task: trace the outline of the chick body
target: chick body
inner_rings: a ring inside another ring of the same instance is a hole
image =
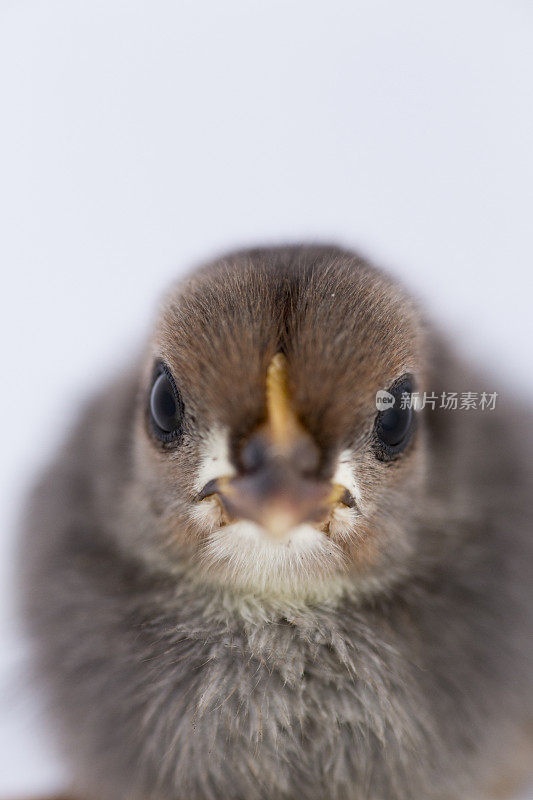
[[[169,294],[144,357],[84,409],[77,427],[32,496],[21,555],[26,617],[36,642],[36,666],[47,687],[57,731],[72,770],[74,792],[103,800],[219,800],[445,800],[486,797],[497,780],[516,770],[512,758],[524,741],[533,710],[533,564],[529,456],[515,421],[528,415],[506,397],[494,411],[421,411],[405,453],[383,461],[374,439],[375,393],[406,371],[415,373],[418,388],[439,392],[487,388],[426,322],[400,288],[356,256],[333,248],[287,248],[235,254],[198,272]],[[316,476],[346,475],[358,509],[338,509],[326,528],[307,527],[275,543],[250,523],[225,519],[215,499],[198,499],[199,488],[223,466],[243,470],[239,447],[265,425],[264,382],[269,360],[282,351],[288,362],[295,409],[322,454]],[[177,443],[155,442],[146,413],[154,360],[169,363],[184,404],[183,430]]]

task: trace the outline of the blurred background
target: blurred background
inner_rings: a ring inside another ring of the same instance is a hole
[[[211,0],[86,0],[0,0],[0,221],[2,393],[0,582],[0,797],[29,796],[62,787],[63,771],[55,756],[39,699],[24,681],[25,646],[16,620],[13,566],[17,524],[26,489],[76,413],[80,400],[133,354],[146,331],[157,299],[169,281],[197,262],[234,246],[304,240],[337,242],[360,249],[403,279],[468,354],[492,374],[490,391],[531,391],[533,154],[533,4],[527,0],[450,0],[444,5],[418,1]]]

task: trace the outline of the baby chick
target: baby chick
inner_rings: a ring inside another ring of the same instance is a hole
[[[142,357],[82,411],[79,424],[33,495],[20,554],[25,614],[35,642],[35,664],[46,685],[53,719],[72,774],[72,792],[85,800],[442,800],[497,797],[501,783],[519,776],[533,709],[533,548],[528,414],[502,396],[495,408],[441,408],[441,394],[493,390],[461,362],[399,286],[358,256],[334,247],[291,247],[234,253],[192,274],[168,293]],[[412,398],[425,392],[429,400],[421,410]]]

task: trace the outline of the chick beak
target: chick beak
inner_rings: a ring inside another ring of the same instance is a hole
[[[208,483],[201,492],[200,499],[217,494],[230,521],[250,520],[261,526],[274,538],[283,538],[290,530],[303,523],[320,524],[326,521],[334,505],[340,503],[352,507],[353,499],[345,487],[315,477],[318,469],[320,454],[315,442],[301,424],[293,410],[290,400],[286,361],[282,353],[277,353],[267,369],[266,388],[267,419],[242,446],[240,454],[241,472],[234,477],[217,479]]]

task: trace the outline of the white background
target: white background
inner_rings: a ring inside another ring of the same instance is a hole
[[[82,396],[129,357],[146,331],[157,296],[177,273],[199,260],[236,245],[306,239],[336,241],[362,249],[405,280],[472,357],[485,364],[495,377],[495,387],[531,388],[531,222],[533,207],[533,5],[527,0],[483,0],[338,2],[226,0],[222,1],[0,0],[0,262],[2,270],[1,506],[0,571],[0,799],[61,787],[62,771],[52,754],[38,702],[23,685],[24,652],[14,615],[12,573],[16,520],[27,484],[60,439]]]

